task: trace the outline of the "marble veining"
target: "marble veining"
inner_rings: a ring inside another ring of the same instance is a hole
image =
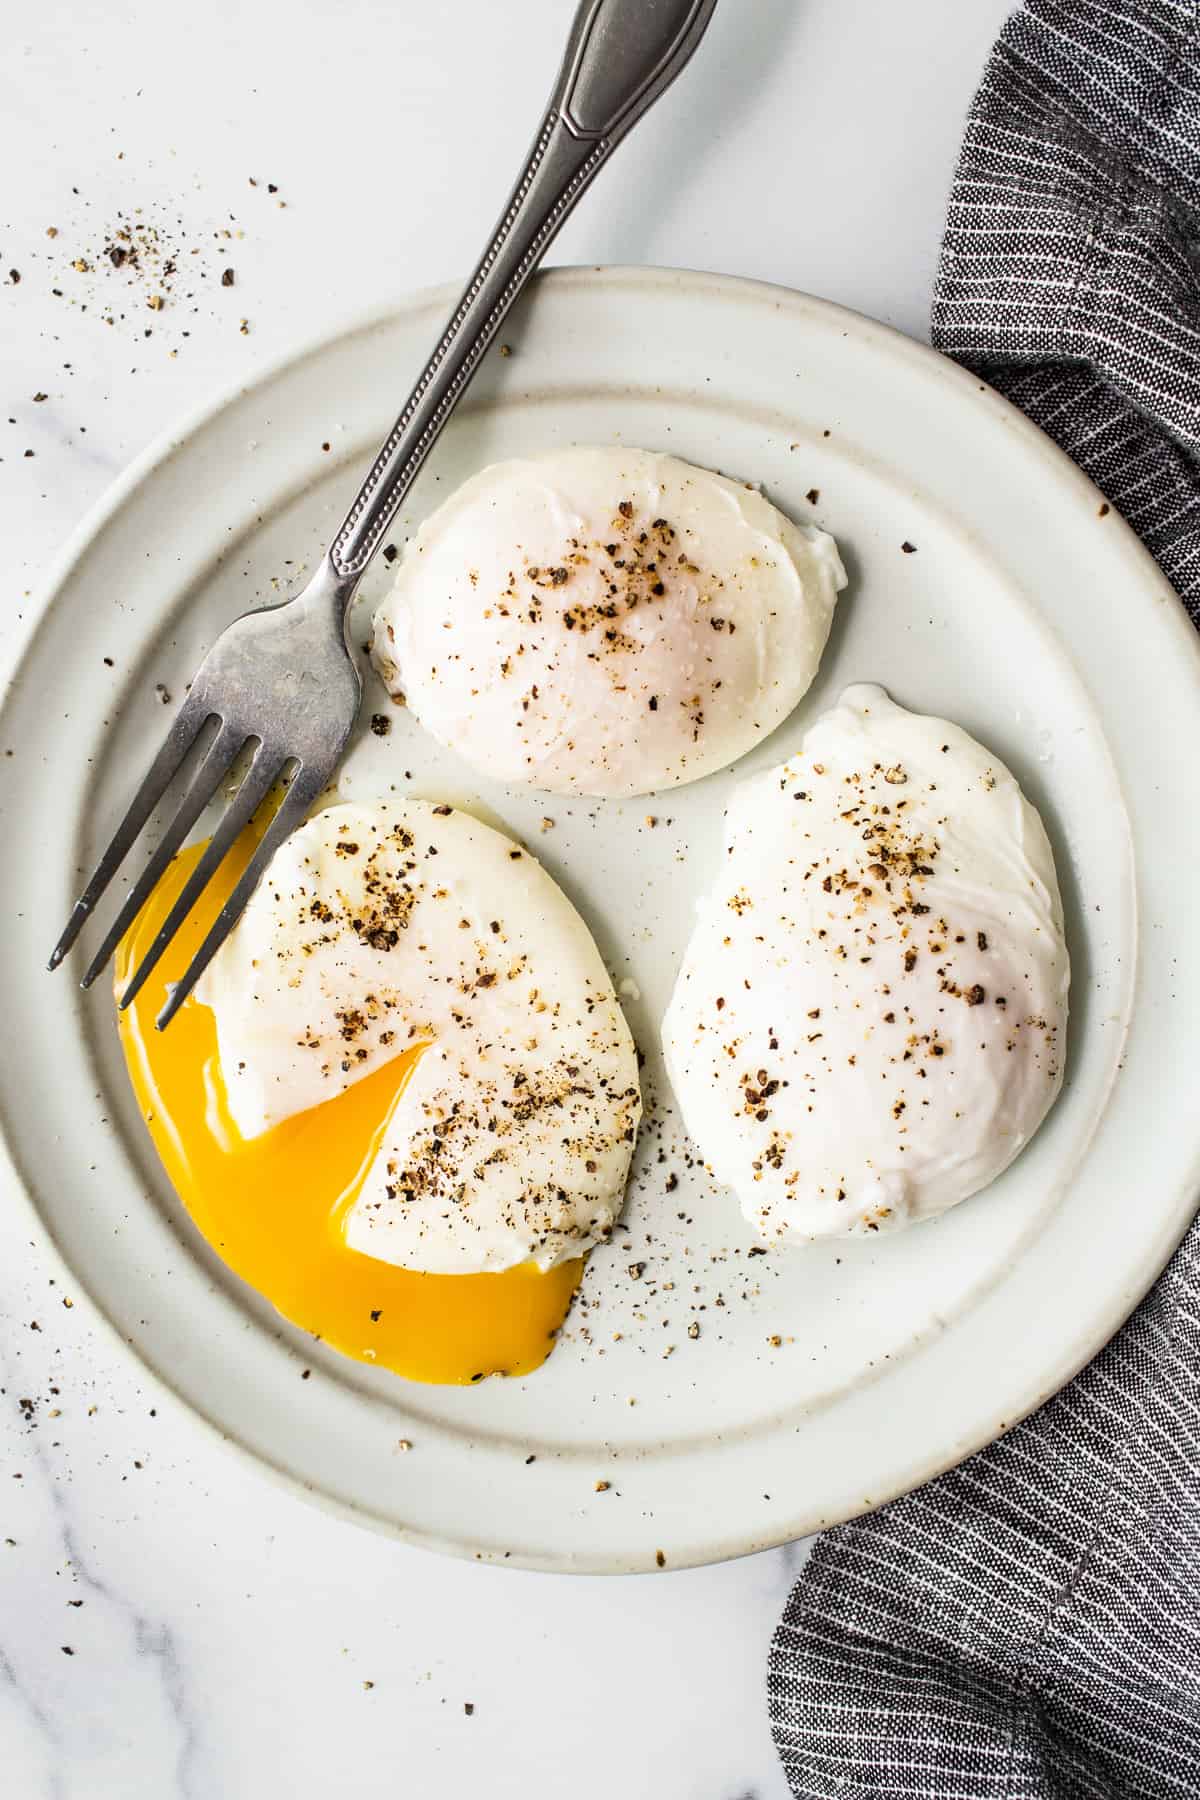
[[[21,1450],[8,1474],[23,1481],[22,1499],[36,1509],[32,1540],[6,1537],[2,1547],[14,1559],[20,1583],[23,1551],[54,1572],[61,1589],[38,1610],[43,1628],[36,1646],[23,1641],[20,1607],[0,1607],[0,1676],[16,1721],[4,1739],[43,1759],[46,1794],[70,1795],[69,1773],[75,1761],[103,1784],[110,1770],[114,1778],[128,1758],[127,1731],[98,1702],[104,1690],[95,1680],[98,1662],[106,1685],[115,1670],[127,1666],[136,1694],[138,1757],[163,1792],[188,1800],[206,1790],[196,1777],[202,1745],[190,1713],[188,1685],[174,1627],[158,1606],[146,1611],[102,1573],[96,1559],[83,1542],[87,1516],[78,1510],[67,1438],[76,1408],[56,1405],[69,1378],[53,1370],[40,1398],[27,1392],[30,1357],[0,1357],[3,1402],[17,1414]],[[10,1592],[12,1565],[0,1564],[0,1590]],[[173,1599],[168,1589],[156,1597],[169,1609]],[[49,1318],[37,1335],[49,1336]],[[26,1289],[24,1311],[34,1304]],[[62,1433],[48,1444],[47,1432]]]

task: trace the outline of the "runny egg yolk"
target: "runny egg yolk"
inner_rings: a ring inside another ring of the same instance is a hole
[[[286,1318],[348,1356],[427,1383],[467,1384],[491,1373],[524,1374],[538,1367],[548,1355],[582,1274],[581,1258],[542,1272],[531,1262],[501,1273],[444,1275],[402,1269],[349,1250],[341,1229],[420,1049],[398,1057],[335,1097],[249,1141],[241,1138],[227,1111],[212,1010],[189,997],[166,1032],[154,1027],[169,984],[179,980],[256,846],[251,830],[231,852],[132,1005],[119,1015],[120,1035],[135,1095],[167,1174],[201,1234],[236,1273],[272,1302]],[[121,993],[203,851],[199,844],[176,857],[118,948],[115,989]]]

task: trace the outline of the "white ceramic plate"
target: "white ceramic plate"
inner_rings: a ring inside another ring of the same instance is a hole
[[[344,790],[363,795],[380,781],[478,808],[527,840],[584,911],[628,1000],[652,1099],[622,1239],[594,1258],[562,1344],[533,1377],[460,1390],[420,1387],[338,1358],[282,1322],[200,1242],[160,1172],[127,1089],[106,992],[86,997],[43,963],[72,900],[168,716],[155,685],[177,692],[224,621],[294,584],[331,529],[447,309],[448,294],[422,296],[267,372],[137,463],[69,546],[12,684],[0,726],[0,831],[5,972],[0,1098],[11,1157],[5,1204],[26,1204],[101,1311],[147,1363],[225,1438],[318,1499],[419,1542],[478,1558],[560,1570],[625,1571],[708,1561],[789,1539],[873,1506],[943,1470],[1036,1406],[1098,1349],[1146,1289],[1187,1226],[1199,1180],[1194,1071],[1200,1066],[1200,937],[1194,925],[1195,744],[1200,717],[1200,656],[1193,632],[1154,564],[1089,483],[1003,400],[956,367],[876,324],[797,294],[736,281],[655,271],[562,271],[543,279],[447,433],[392,537],[397,543],[456,482],[491,459],[581,441],[650,445],[761,483],[781,507],[835,531],[852,577],[817,684],[793,719],[736,770],[650,802],[570,804],[483,785],[402,715],[386,740],[365,734],[345,766]],[[889,1239],[757,1257],[734,1204],[691,1167],[661,1076],[656,1031],[697,898],[711,875],[730,784],[789,753],[806,723],[848,680],[880,680],[907,706],[950,715],[1003,756],[1044,814],[1056,849],[1074,965],[1067,1085],[1044,1130],[1000,1182],[944,1219]],[[379,566],[357,614],[360,636],[387,572]]]

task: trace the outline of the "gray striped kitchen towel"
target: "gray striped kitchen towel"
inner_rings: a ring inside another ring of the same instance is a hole
[[[1091,1366],[1038,1413],[948,1475],[873,1515],[822,1535],[771,1643],[767,1681],[772,1728],[794,1794],[808,1800],[1103,1800],[1200,1795],[1200,1224],[1132,1319]],[[933,310],[933,343],[981,373],[1064,447],[1131,521],[1200,622],[1200,0],[1030,0],[1004,27],[971,110],[951,199]]]

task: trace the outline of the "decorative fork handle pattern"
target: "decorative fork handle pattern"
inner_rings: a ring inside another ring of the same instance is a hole
[[[331,546],[329,554],[342,603],[346,605],[445,424],[475,374],[489,345],[571,210],[617,144],[685,66],[709,22],[717,0],[581,0],[556,87],[530,155],[489,244],[401,414],[375,460]]]
[[[581,146],[564,128],[558,115],[551,111],[545,121],[507,211],[416,386],[371,469],[332,545],[331,557],[340,578],[361,577],[423,463],[511,307],[574,204],[612,149],[607,139]]]

